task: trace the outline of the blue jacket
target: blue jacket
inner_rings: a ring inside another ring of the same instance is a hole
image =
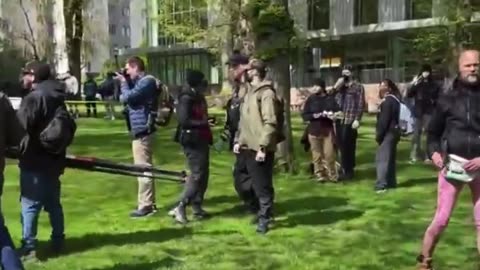
[[[155,106],[158,92],[157,90],[157,86],[154,76],[142,75],[134,81],[134,87],[130,88],[127,82],[122,82],[121,89],[120,101],[126,104],[127,106],[130,130],[134,138],[140,138],[152,134],[155,130],[155,119],[154,115],[156,112]]]

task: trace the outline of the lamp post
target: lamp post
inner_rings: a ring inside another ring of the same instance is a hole
[[[119,49],[116,47],[114,47],[113,50],[115,61],[116,69],[119,69],[120,67],[118,58],[119,54]]]

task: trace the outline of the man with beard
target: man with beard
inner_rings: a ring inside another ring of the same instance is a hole
[[[34,89],[23,99],[17,114],[21,126],[26,133],[20,145],[20,154],[19,158],[21,202],[22,211],[21,216],[23,233],[21,255],[28,259],[36,259],[37,235],[38,220],[40,212],[43,208],[48,212],[52,229],[51,238],[51,247],[53,252],[57,253],[62,250],[64,242],[64,215],[61,200],[61,187],[60,176],[64,173],[66,148],[62,146],[58,148],[54,145],[46,145],[44,137],[49,138],[55,128],[51,124],[60,122],[59,116],[65,117],[69,116],[65,103],[64,84],[52,78],[50,65],[45,64],[38,64],[34,67],[27,70],[28,74],[24,75],[24,82]],[[67,138],[75,132],[67,134],[63,124],[56,126],[62,129],[57,134],[61,134],[59,138]],[[76,125],[68,127],[76,130]]]
[[[277,126],[280,126],[277,114],[277,97],[272,82],[266,80],[266,74],[267,72],[266,65],[260,60],[255,59],[250,62],[247,73],[249,84],[249,89],[241,106],[241,110],[239,130],[235,139],[234,152],[238,154],[244,150],[246,167],[249,175],[252,179],[252,183],[253,189],[258,199],[259,204],[257,232],[261,234],[267,233],[273,217],[274,191],[273,182],[273,169],[276,147],[279,137]]]
[[[463,187],[468,186],[471,190],[474,209],[474,221],[477,231],[477,248],[480,253],[480,125],[480,105],[480,83],[478,74],[480,65],[479,50],[468,50],[461,53],[458,64],[459,72],[451,87],[440,97],[432,115],[432,118],[427,130],[427,143],[430,156],[434,164],[440,171],[438,177],[438,189],[437,208],[433,219],[424,236],[421,253],[417,258],[419,270],[433,270],[432,259],[434,249],[442,233],[447,226],[456,202]]]

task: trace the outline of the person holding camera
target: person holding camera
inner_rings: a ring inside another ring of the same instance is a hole
[[[413,114],[415,118],[415,122],[414,133],[412,139],[410,158],[411,163],[415,163],[418,158],[426,162],[430,162],[425,148],[425,152],[422,148],[422,136],[423,130],[427,128],[431,118],[432,113],[436,104],[436,102],[440,93],[440,88],[434,81],[432,77],[432,69],[430,65],[424,64],[419,75],[415,77],[411,87],[407,90],[407,98],[413,99]]]
[[[128,128],[133,139],[132,144],[132,148],[134,163],[138,165],[152,166],[153,162],[153,158],[154,138],[156,130],[155,121],[156,110],[155,106],[157,95],[157,84],[155,78],[145,73],[145,62],[140,58],[135,56],[128,59],[126,63],[125,68],[121,73],[117,73],[116,79],[121,81],[121,90],[120,101],[126,105],[126,111]],[[137,209],[130,213],[131,218],[139,218],[148,216],[156,212],[155,183],[151,177],[146,176],[138,178],[138,198]]]
[[[178,97],[177,114],[178,124],[174,140],[182,146],[185,154],[190,172],[190,174],[186,182],[184,190],[176,207],[168,213],[179,223],[184,224],[188,223],[186,208],[188,205],[192,205],[193,215],[195,219],[200,220],[210,216],[202,207],[209,180],[209,170],[210,146],[213,141],[213,137],[209,122],[208,113],[208,108],[205,96],[208,84],[203,73],[197,70],[188,70],[186,76],[187,84],[182,90]]]
[[[354,176],[354,171],[356,164],[356,147],[359,127],[365,107],[365,91],[363,85],[355,79],[352,73],[352,68],[350,65],[346,65],[342,71],[342,77],[338,79],[334,87],[337,92],[336,98],[343,114],[343,119],[337,121],[337,140],[340,147],[341,163],[343,174],[340,178],[342,180],[351,180]]]

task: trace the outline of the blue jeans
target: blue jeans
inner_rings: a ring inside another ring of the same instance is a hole
[[[65,238],[64,233],[64,216],[62,206],[60,201],[61,191],[61,185],[58,174],[46,172],[34,172],[21,170],[20,175],[21,203],[22,211],[21,215],[22,229],[22,236],[23,248],[28,249],[34,249],[36,245],[36,240],[38,223],[38,219],[41,209],[44,208],[49,215],[50,222],[52,229],[51,239],[53,244],[61,244]]]
[[[4,217],[0,212],[0,259],[1,257],[0,263],[1,269],[8,270],[23,270],[24,268],[20,260],[15,251],[15,248],[11,237],[7,227],[4,222]]]

